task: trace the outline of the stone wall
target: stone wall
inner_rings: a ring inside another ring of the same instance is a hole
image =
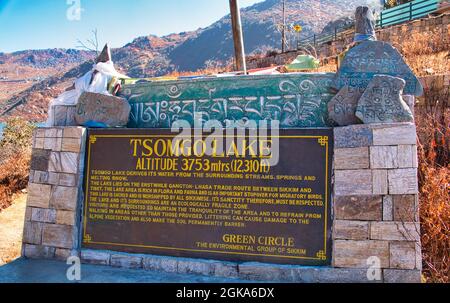
[[[310,282],[367,282],[368,261],[369,257],[377,257],[381,271],[381,282],[420,282],[421,268],[421,254],[418,209],[416,130],[413,123],[381,124],[359,125],[335,128],[334,132],[333,209],[333,250],[331,267],[308,267],[247,262],[242,263],[121,253],[81,249],[79,241],[83,191],[82,187],[86,133],[85,128],[73,127],[38,128],[34,134],[33,151],[24,235],[23,256],[31,258],[64,259],[71,255],[80,256],[83,263],[169,272],[188,273],[267,281]]]
[[[333,266],[340,268],[368,268],[367,260],[372,256],[377,257],[383,270],[385,282],[400,281],[406,279],[420,282],[421,256],[418,193],[416,132],[414,124],[380,124],[358,125],[335,128],[334,180],[333,253]]]
[[[61,127],[59,128],[39,128],[35,130],[33,137],[33,146],[27,204],[23,237],[23,256],[31,258],[38,258],[66,260],[69,255],[79,255],[79,237],[82,191],[86,129],[79,127]]]

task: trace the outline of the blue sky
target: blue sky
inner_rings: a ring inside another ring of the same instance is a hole
[[[163,35],[178,32],[194,30],[200,27],[205,27],[229,13],[229,0],[224,0],[0,0],[0,52],[10,52],[27,49],[62,48],[76,48],[78,39],[84,40],[91,37],[92,29],[98,29],[99,43],[109,42],[112,47],[120,47],[137,37],[150,34]],[[242,8],[263,0],[240,0]],[[79,14],[77,8],[82,7]]]

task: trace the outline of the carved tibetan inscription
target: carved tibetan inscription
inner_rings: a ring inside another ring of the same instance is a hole
[[[121,96],[127,99],[131,106],[129,128],[170,128],[175,120],[186,120],[193,125],[194,115],[199,113],[204,121],[213,120],[218,120],[224,127],[228,127],[236,121],[261,120],[279,120],[281,128],[324,127],[333,125],[329,122],[327,106],[334,94],[331,89],[335,74],[315,74],[300,73],[266,76],[247,76],[159,82],[146,82],[126,86],[122,89]]]
[[[331,261],[330,209],[332,144],[333,140],[332,129],[295,129],[274,131],[268,135],[263,134],[234,136],[209,137],[205,135],[189,135],[177,136],[168,130],[132,129],[120,130],[89,130],[85,201],[83,220],[83,247],[127,252],[236,261],[252,261],[287,264],[314,265],[329,265]],[[206,141],[214,147],[212,152],[205,152]]]

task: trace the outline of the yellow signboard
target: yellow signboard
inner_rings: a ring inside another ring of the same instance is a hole
[[[298,25],[294,25],[293,28],[296,32],[301,32],[302,30],[302,26],[301,26],[297,24]]]

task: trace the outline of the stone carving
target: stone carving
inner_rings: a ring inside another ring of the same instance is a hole
[[[202,113],[202,122],[210,120],[219,120],[225,128],[235,121],[262,120],[280,120],[280,126],[285,128],[298,127],[323,127],[330,126],[327,110],[327,105],[333,96],[331,89],[334,74],[294,74],[292,75],[252,76],[227,78],[211,78],[185,81],[149,82],[126,86],[122,89],[121,96],[126,98],[132,107],[129,128],[170,128],[175,120],[185,120],[193,125],[194,119],[194,113]]]
[[[411,122],[414,120],[412,113],[408,106],[401,97],[403,88],[405,87],[405,81],[402,79],[384,75],[376,75],[370,83],[360,100],[357,107],[356,116],[366,124],[373,123]]]
[[[361,42],[367,40],[373,40],[371,41],[377,40],[375,30],[375,19],[369,7],[365,6],[357,7],[355,17],[355,37],[354,42]]]
[[[361,122],[356,116],[355,114],[358,102],[363,93],[363,90],[356,88],[346,86],[340,90],[337,95],[332,98],[328,105],[328,110],[329,118],[340,126],[344,126],[356,124],[360,124]]]
[[[413,95],[420,96],[423,92],[423,87],[412,71],[403,59],[401,55],[394,47],[387,43],[378,41],[365,41],[348,51],[336,76],[335,86],[338,90],[347,85],[353,87],[366,88],[374,76],[378,74],[388,75],[404,79],[407,82],[404,90],[405,95]]]
[[[95,93],[84,92],[79,98],[76,109],[75,119],[78,124],[79,125],[95,127],[109,127],[126,126],[128,122],[131,108],[127,101],[122,98]]]

